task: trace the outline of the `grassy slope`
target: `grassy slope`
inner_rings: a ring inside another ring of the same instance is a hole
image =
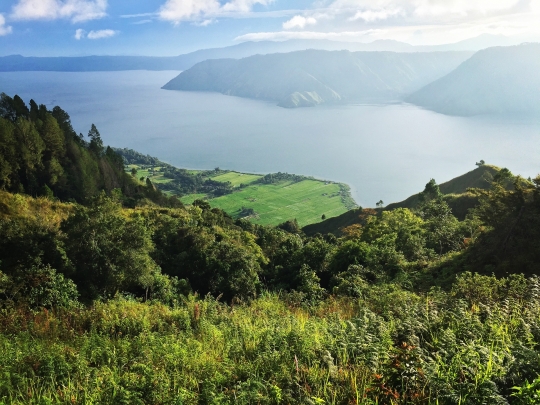
[[[298,183],[282,182],[276,184],[252,185],[228,195],[209,200],[211,205],[222,209],[234,216],[239,214],[242,207],[253,208],[258,216],[250,219],[254,222],[260,224],[278,224],[290,219],[296,218],[301,226],[320,221],[323,214],[327,216],[335,216],[347,211],[341,199],[339,184],[325,182],[313,180],[304,180]]]
[[[452,209],[454,214],[462,220],[470,207],[471,208],[476,204],[477,200],[465,191],[469,188],[488,188],[493,177],[501,168],[490,165],[483,165],[465,174],[439,185],[440,190],[445,195],[445,199]],[[311,235],[318,233],[332,233],[339,236],[341,233],[340,229],[355,224],[359,222],[358,215],[361,213],[353,210],[345,213],[335,218],[329,218],[322,222],[307,226],[303,229],[306,234]],[[385,209],[390,210],[398,208],[415,208],[419,202],[419,193],[418,193],[401,202],[389,204]]]
[[[303,230],[306,235],[311,236],[315,235],[317,233],[326,234],[330,233],[339,234],[338,230],[357,223],[361,222],[360,216],[362,212],[362,208],[355,208],[357,209],[350,210],[340,215],[335,217],[331,217],[321,222],[317,223],[310,224],[303,227]]]
[[[443,195],[452,194],[456,195],[466,193],[467,188],[488,188],[493,177],[500,169],[498,167],[490,165],[483,165],[463,175],[457,177],[447,182],[440,184],[439,187]],[[420,194],[418,193],[410,197],[403,201],[391,204],[386,207],[387,209],[404,208],[413,208],[417,206]]]

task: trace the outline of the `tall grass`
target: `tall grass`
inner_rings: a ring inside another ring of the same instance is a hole
[[[512,388],[534,380],[540,370],[538,343],[540,335],[540,300],[530,295],[535,286],[531,280],[522,296],[481,302],[460,298],[460,290],[449,293],[434,290],[422,296],[388,285],[373,287],[365,298],[359,300],[331,298],[312,306],[293,303],[290,298],[274,294],[265,294],[252,302],[227,305],[212,298],[187,297],[174,308],[155,302],[142,302],[121,298],[80,310],[32,311],[22,308],[4,308],[0,315],[0,400],[5,404],[384,404],[465,404],[530,403],[512,395]]]

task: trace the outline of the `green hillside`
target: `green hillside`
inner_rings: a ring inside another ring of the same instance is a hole
[[[471,171],[439,185],[439,187],[444,199],[448,204],[457,218],[463,220],[469,210],[478,204],[478,197],[466,191],[470,188],[474,188],[485,189],[489,188],[494,177],[501,169],[492,165],[483,164]],[[356,224],[362,224],[365,219],[362,215],[362,209],[350,211],[334,218],[329,218],[319,223],[306,226],[302,229],[309,235],[331,233],[337,235],[341,235],[341,230],[349,226]],[[388,210],[393,210],[399,208],[404,208],[413,209],[417,207],[420,201],[420,192],[401,202],[389,204],[383,209]]]
[[[495,166],[484,164],[469,172],[443,183],[439,184],[440,191],[445,195],[459,195],[467,193],[467,189],[472,188],[478,188],[485,189],[489,188],[494,176],[501,169]],[[406,208],[415,208],[419,202],[420,192],[400,202],[389,204],[385,209]]]

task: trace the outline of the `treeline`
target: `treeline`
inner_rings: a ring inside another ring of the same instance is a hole
[[[230,182],[220,182],[213,180],[210,176],[218,175],[227,172],[219,170],[190,172],[189,170],[169,166],[164,168],[163,172],[163,176],[173,180],[170,182],[159,185],[164,190],[170,191],[181,195],[186,194],[194,194],[203,193],[213,197],[219,196],[232,193],[234,188]]]
[[[234,221],[229,215],[201,200],[195,201],[190,209],[141,208],[134,210],[121,209],[121,194],[99,195],[91,199],[87,206],[74,206],[54,228],[50,219],[31,220],[17,215],[16,199],[5,193],[3,207],[14,207],[0,223],[2,238],[0,242],[1,269],[6,275],[18,277],[33,268],[52,269],[72,280],[85,300],[112,297],[121,292],[147,298],[159,297],[166,283],[169,299],[189,291],[223,297],[226,301],[254,298],[263,291],[291,291],[304,301],[317,300],[336,293],[357,297],[359,285],[405,280],[416,289],[447,284],[459,271],[470,270],[503,276],[515,273],[537,274],[539,270],[540,210],[539,178],[531,182],[517,178],[511,191],[501,185],[504,170],[489,190],[476,190],[481,205],[463,221],[456,220],[434,181],[427,184],[422,203],[416,213],[406,209],[379,212],[367,209],[365,225],[354,225],[345,229],[343,238],[338,239],[332,235],[304,236],[296,221],[288,221],[277,227],[264,227],[242,219]]]
[[[173,180],[168,182],[155,185],[161,190],[173,193],[178,196],[189,194],[206,194],[211,197],[216,197],[232,193],[235,188],[228,182],[220,182],[212,180],[211,177],[229,172],[218,168],[211,170],[202,170],[192,171],[181,168],[177,168],[149,155],[145,155],[130,149],[124,148],[122,149],[118,148],[114,150],[121,155],[127,165],[138,165],[144,167],[159,167],[164,177]]]
[[[279,172],[277,173],[271,173],[266,175],[255,181],[255,183],[266,184],[274,184],[283,181],[289,181],[295,183],[308,179],[309,177],[298,175],[286,173]]]
[[[167,164],[161,161],[157,158],[149,155],[145,155],[136,151],[132,149],[126,148],[113,148],[114,151],[120,155],[123,159],[125,164],[128,165],[133,164],[137,165],[158,166],[167,166]]]
[[[39,105],[32,99],[27,107],[23,101],[17,94],[12,98],[2,92],[0,96],[0,189],[35,196],[55,197],[65,201],[74,201],[83,203],[103,190],[110,194],[114,190],[121,190],[126,206],[133,206],[146,199],[163,205],[180,206],[177,200],[167,198],[151,184],[140,183],[125,173],[123,159],[109,147],[105,147],[99,131],[93,124],[86,137],[74,131],[68,114],[58,106],[49,111],[44,104]]]

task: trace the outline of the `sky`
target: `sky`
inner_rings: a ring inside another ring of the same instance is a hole
[[[540,0],[0,0],[0,56],[19,54],[26,56],[134,55],[168,56],[181,54],[204,48],[230,46],[244,41],[281,40],[300,38],[366,42],[382,39],[398,40],[415,45],[432,45],[456,42],[484,34],[501,35],[525,41],[540,41]]]

